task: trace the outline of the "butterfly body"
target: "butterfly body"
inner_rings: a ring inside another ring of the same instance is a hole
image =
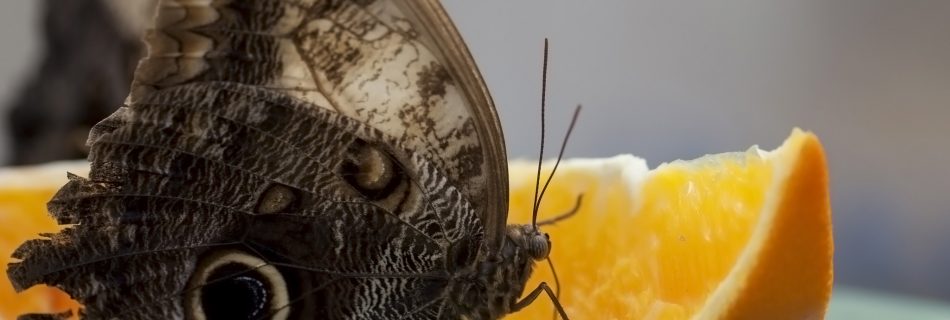
[[[518,302],[535,261],[547,257],[551,242],[532,225],[505,226],[507,203],[507,175],[503,140],[493,105],[470,56],[438,2],[431,1],[200,0],[160,0],[155,29],[148,37],[149,55],[139,65],[127,104],[96,126],[89,135],[91,171],[88,178],[73,176],[49,203],[50,213],[62,224],[74,225],[49,238],[29,241],[14,254],[24,262],[10,266],[9,275],[19,290],[43,282],[60,287],[84,305],[84,316],[93,319],[444,319],[448,318],[495,319],[520,308]]]
[[[549,253],[550,243],[546,236],[540,233],[531,225],[513,225],[508,227],[508,238],[500,251],[489,253],[493,256],[480,258],[475,270],[461,274],[460,289],[456,304],[465,308],[464,317],[468,319],[496,319],[517,310],[516,305],[521,297],[532,271],[535,260],[543,259]]]

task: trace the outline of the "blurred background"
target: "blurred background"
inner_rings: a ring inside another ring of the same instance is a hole
[[[498,106],[511,158],[532,158],[538,146],[542,38],[551,38],[549,83],[549,135],[559,140],[575,104],[586,106],[566,154],[570,157],[603,157],[629,152],[646,159],[652,166],[679,158],[690,159],[709,153],[743,150],[755,143],[766,149],[776,148],[795,126],[816,132],[825,144],[830,167],[836,244],[836,288],[863,288],[944,306],[950,298],[950,170],[950,40],[950,0],[853,0],[823,1],[731,0],[699,2],[648,0],[582,1],[543,0],[444,1],[475,57]],[[135,11],[134,4],[145,0],[0,1],[0,18],[5,25],[0,34],[0,116],[0,162],[22,164],[78,155],[88,126],[112,111],[125,98],[129,71],[138,53],[135,19],[107,19],[102,13]],[[61,144],[57,152],[31,150],[31,146]],[[47,2],[62,6],[59,15],[45,11]],[[74,32],[56,41],[49,41],[52,33]],[[12,134],[32,137],[14,140]]]

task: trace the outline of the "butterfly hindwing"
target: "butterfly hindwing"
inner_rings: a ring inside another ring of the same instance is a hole
[[[50,203],[50,210],[63,223],[78,224],[47,240],[33,240],[16,253],[26,261],[11,268],[11,274],[21,288],[42,282],[57,285],[85,304],[86,312],[94,317],[153,318],[156,304],[168,318],[181,318],[188,311],[181,298],[200,288],[188,281],[203,257],[225,248],[252,254],[278,266],[289,279],[303,277],[320,288],[290,288],[290,297],[303,306],[308,299],[333,297],[334,305],[309,305],[311,310],[290,309],[296,312],[318,312],[336,317],[353,314],[387,318],[440,313],[450,266],[449,252],[458,246],[477,246],[483,232],[471,204],[426,159],[400,150],[396,141],[353,120],[268,91],[231,84],[199,84],[156,91],[147,99],[129,106],[132,117],[121,126],[101,136],[93,146],[93,173],[90,179],[74,177]],[[341,157],[315,159],[313,155],[327,152],[339,154],[364,153],[366,148],[382,154],[388,164],[351,164]],[[389,193],[372,195],[377,182],[364,167],[388,167],[390,183],[378,183]],[[273,116],[282,117],[282,130],[266,129],[275,121]],[[346,179],[347,173],[364,177]]]

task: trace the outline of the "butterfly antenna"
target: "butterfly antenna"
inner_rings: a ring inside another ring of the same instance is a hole
[[[541,139],[536,178],[536,182],[532,215],[532,225],[537,229],[537,223],[538,209],[540,201],[539,192],[541,170],[544,152],[545,128],[546,90],[546,85],[548,65],[548,52],[549,46],[548,39],[544,38],[544,44],[542,74],[541,103]]]
[[[582,108],[581,104],[576,106],[573,116],[567,131],[562,142],[559,153],[554,166],[543,187],[537,199],[535,209],[535,219],[537,216],[537,209],[538,205],[543,197],[555,173],[562,158],[568,141],[576,124],[578,118]],[[578,207],[580,203],[580,196],[577,202]],[[535,225],[537,225],[536,218],[535,221]]]

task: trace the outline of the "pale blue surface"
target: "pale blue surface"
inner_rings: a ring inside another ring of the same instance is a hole
[[[865,319],[870,320],[878,319],[923,320],[943,320],[950,319],[950,303],[860,289],[852,288],[836,288],[831,301],[826,319],[835,320]]]

